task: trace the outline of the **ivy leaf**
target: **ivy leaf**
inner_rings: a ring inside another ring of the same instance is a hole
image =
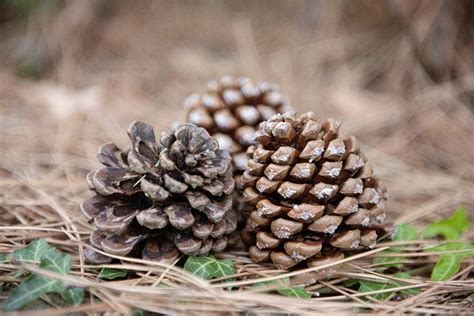
[[[7,254],[2,254],[4,253],[0,254],[0,264],[3,264],[9,262],[9,259]]]
[[[460,256],[461,260],[467,258],[474,257],[474,244],[470,243],[460,243],[458,250],[462,250],[466,252],[463,252],[456,255]]]
[[[118,278],[122,278],[127,276],[128,272],[127,270],[121,269],[107,268],[103,268],[100,272],[97,277],[100,279],[109,280],[113,280]]]
[[[62,282],[63,281],[51,279],[38,275],[33,274],[29,276],[14,289],[3,305],[4,309],[9,311],[16,310],[36,300],[46,293],[58,293],[68,302],[75,304],[80,304],[84,297],[84,290],[72,288],[66,289]],[[64,275],[69,274],[71,267],[71,259],[70,255],[62,253],[51,247],[43,240],[32,241],[28,246],[18,250],[13,253],[14,259],[25,262],[39,262],[41,268]]]
[[[67,289],[60,293],[62,298],[69,304],[75,306],[80,305],[83,301],[85,296],[85,292],[83,288],[76,287],[72,287]]]
[[[403,286],[405,285],[403,282],[390,280],[386,282],[378,282],[374,281],[360,280],[360,286],[358,291],[361,293],[376,291],[384,290]],[[389,298],[398,291],[394,291],[392,292],[386,292],[373,294],[374,298],[381,301],[385,300]],[[404,272],[398,272],[393,275],[393,277],[403,279],[411,279],[411,274]],[[411,295],[414,295],[420,293],[420,289],[416,288],[412,288],[414,289],[409,289],[401,290],[400,293]]]
[[[441,255],[432,272],[431,276],[431,280],[436,281],[443,281],[449,279],[457,273],[460,269],[461,260],[459,256],[447,255]]]
[[[441,245],[424,249],[424,251],[429,252],[437,252],[450,251],[461,250],[464,252],[445,254],[441,254],[439,259],[436,264],[433,270],[431,275],[431,279],[435,281],[441,281],[449,279],[459,272],[462,260],[470,257],[474,257],[474,244],[466,242],[450,242]]]
[[[344,287],[350,288],[351,287],[357,284],[359,284],[359,280],[355,279],[349,279],[343,282]]]
[[[219,278],[235,274],[236,270],[235,266],[232,260],[228,259],[223,260],[219,260],[212,256],[204,257],[190,256],[186,261],[183,269],[189,272],[204,279],[208,280],[212,278]]]
[[[442,235],[445,238],[449,240],[456,240],[460,239],[461,234],[469,229],[470,225],[466,210],[462,206],[454,212],[452,216],[448,218],[431,224],[426,227],[423,232],[423,236],[427,238],[433,237],[438,235]]]
[[[290,287],[290,280],[288,277],[280,279],[269,281],[264,281],[258,282],[253,284],[252,288],[261,288],[266,287],[274,289],[279,287],[281,288],[286,287]]]
[[[277,290],[278,293],[284,296],[291,297],[306,299],[307,299],[311,298],[312,294],[311,293],[306,291],[303,287],[286,287],[278,289]]]
[[[466,242],[448,242],[450,243],[445,243],[437,246],[426,248],[425,247],[424,251],[429,252],[436,252],[453,251],[460,250],[464,252],[462,252],[449,254],[449,255],[460,256],[463,258],[471,257],[474,256],[474,244]]]
[[[217,268],[216,261],[215,257],[204,257],[190,256],[186,261],[184,266],[184,270],[204,279],[207,280],[211,279],[216,273]]]
[[[385,283],[370,281],[365,280],[361,280],[360,282],[360,286],[358,290],[361,293],[383,290],[394,287],[392,283]],[[387,299],[394,293],[392,292],[385,292],[383,293],[379,293],[373,294],[373,297],[378,300],[382,301]]]
[[[399,261],[403,261],[403,257],[375,257],[373,261],[374,264],[378,264],[382,266],[382,270],[389,269],[387,268],[393,267],[399,269],[403,268],[402,267],[402,263]],[[390,249],[389,249],[382,252],[381,255],[386,254],[396,254],[397,252]]]
[[[13,257],[15,261],[20,262],[31,263],[35,263],[39,264],[42,257],[46,252],[53,248],[43,239],[39,239],[33,241],[25,247],[16,250],[12,253],[12,257]]]
[[[41,267],[50,271],[56,272],[61,274],[66,275],[70,272],[71,266],[71,259],[70,255],[62,253],[58,251],[54,248],[50,248],[44,255],[41,259],[40,267]]]
[[[463,250],[464,252],[448,254],[442,254],[434,267],[430,278],[434,281],[443,281],[449,279],[459,272],[461,267],[461,263],[464,258],[474,257],[474,244],[465,242],[452,242],[429,248],[424,251],[434,252],[449,251],[459,250]]]
[[[407,224],[400,224],[402,225],[397,225],[396,229],[396,233],[394,239],[396,241],[407,241],[416,240],[418,234],[416,228],[411,225]],[[393,267],[398,269],[402,269],[402,263],[399,261],[403,261],[403,257],[375,257],[373,263],[376,264],[381,265],[383,270]],[[381,254],[395,254],[399,252],[404,250],[405,246],[398,246],[393,248],[386,250]]]
[[[255,283],[252,287],[255,288],[267,288],[270,290],[275,290],[281,295],[289,297],[304,298],[304,299],[311,298],[312,294],[308,292],[301,286],[297,286],[291,287],[289,278],[285,278],[277,280],[269,281],[264,281]]]
[[[229,259],[224,259],[226,260],[216,260],[217,267],[215,272],[214,277],[219,278],[232,275],[236,273],[236,270],[235,265],[233,261]]]
[[[47,293],[57,292],[61,293],[64,289],[61,282],[57,280],[52,280],[41,276],[33,275],[29,275],[20,285],[13,289],[10,295],[4,303],[2,308],[7,311],[12,311],[17,310],[27,304],[38,299],[43,295]]]
[[[396,234],[394,238],[395,241],[409,241],[416,240],[418,234],[416,228],[411,225],[407,224],[402,224],[397,226],[396,230]],[[397,247],[393,247],[394,250],[403,250],[404,248],[403,246],[399,246]]]
[[[409,289],[401,290],[400,293],[412,295],[415,295],[421,292],[421,289],[419,288],[411,288],[413,289]],[[404,279],[410,279],[411,277],[411,275],[409,273],[405,272],[398,272],[393,275],[393,276],[397,278]],[[404,283],[396,281],[393,282],[399,287],[402,286],[406,285]]]

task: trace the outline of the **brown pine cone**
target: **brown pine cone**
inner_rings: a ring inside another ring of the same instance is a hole
[[[275,114],[290,110],[289,104],[278,90],[278,86],[267,82],[262,82],[255,84],[247,77],[235,77],[226,75],[217,80],[209,82],[206,94],[193,94],[186,99],[184,105],[188,112],[187,121],[203,127],[218,140],[221,149],[228,150],[232,155],[235,168],[235,174],[242,174],[246,167],[247,160],[246,151],[249,146],[255,144],[254,135],[259,123],[270,118]]]
[[[162,133],[159,143],[155,139],[155,135],[152,127],[142,122],[133,122],[127,130],[131,141],[131,149],[122,151],[112,143],[104,145],[99,149],[98,158],[105,167],[89,174],[87,178],[90,189],[94,192],[94,196],[81,204],[81,210],[88,219],[94,222],[97,229],[91,234],[90,241],[93,246],[113,255],[128,256],[137,256],[150,260],[161,260],[170,261],[176,259],[180,253],[188,255],[206,255],[211,251],[220,252],[226,247],[228,235],[236,229],[237,221],[236,211],[232,209],[232,194],[234,187],[234,181],[232,177],[231,158],[228,152],[220,149],[216,140],[212,138],[206,130],[191,124],[180,125],[167,133]],[[104,263],[112,260],[88,248],[86,252],[86,260],[95,263]]]
[[[250,249],[250,256],[256,262],[272,261],[278,267],[288,269],[304,261],[310,266],[319,265],[344,256],[342,251],[374,247],[378,237],[385,233],[383,224],[385,218],[384,203],[387,197],[385,185],[374,175],[372,167],[361,150],[359,142],[355,137],[341,138],[339,134],[340,122],[330,118],[321,125],[317,122],[313,113],[309,112],[298,117],[292,111],[282,115],[278,114],[260,124],[256,137],[258,145],[249,148],[248,153],[250,157],[247,169],[240,179],[240,185],[244,187],[244,202],[253,207],[242,234],[246,241],[253,244]]]

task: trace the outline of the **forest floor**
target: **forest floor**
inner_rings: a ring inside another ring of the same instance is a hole
[[[464,11],[443,1],[406,1],[396,9],[385,2],[357,1],[347,3],[340,1],[253,2],[147,1],[134,2],[114,1],[70,1],[55,10],[41,10],[19,22],[7,20],[0,24],[0,254],[9,254],[34,240],[43,239],[62,252],[72,255],[71,273],[64,276],[52,275],[34,265],[0,261],[0,301],[6,300],[10,292],[25,277],[25,271],[62,279],[67,284],[87,289],[86,300],[79,306],[66,305],[46,295],[33,308],[47,309],[47,315],[79,312],[89,314],[114,310],[126,314],[139,310],[161,313],[243,312],[292,314],[373,312],[388,313],[467,313],[474,308],[473,258],[466,259],[455,276],[443,282],[430,280],[430,273],[440,254],[423,251],[434,240],[385,241],[369,252],[346,258],[338,268],[322,267],[294,272],[276,270],[270,266],[251,263],[246,252],[226,252],[216,258],[233,260],[236,274],[207,281],[182,271],[182,260],[170,265],[125,258],[121,263],[94,267],[84,262],[83,254],[92,225],[80,214],[79,205],[89,194],[84,175],[100,166],[95,156],[100,144],[112,141],[124,148],[127,142],[126,128],[132,120],[142,120],[153,125],[157,133],[184,119],[183,101],[190,93],[203,91],[207,81],[225,74],[246,75],[255,81],[266,80],[277,83],[298,112],[314,111],[321,120],[331,117],[344,121],[340,130],[346,135],[358,135],[376,172],[386,182],[390,196],[387,206],[388,217],[396,224],[409,224],[420,231],[429,224],[450,216],[461,205],[473,221],[474,205],[474,128],[474,76],[472,40],[463,40],[465,32],[472,32],[472,19],[466,27],[459,16]],[[373,260],[380,256],[401,258],[402,270],[417,274],[394,289],[380,288],[364,293],[346,282],[353,279],[386,282],[400,279],[382,274]],[[268,293],[252,285],[258,282],[289,279],[293,287],[309,276],[318,281],[304,289],[313,296],[306,300]],[[128,270],[128,276],[112,280],[97,278],[101,268]],[[406,246],[399,254],[380,253],[393,246]],[[473,229],[465,232],[464,240],[474,241]],[[386,301],[379,298],[381,293],[393,293]],[[470,11],[468,2],[458,1]]]

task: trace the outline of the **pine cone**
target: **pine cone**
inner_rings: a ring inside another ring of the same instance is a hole
[[[221,149],[229,150],[233,158],[235,174],[242,174],[246,167],[247,162],[246,149],[255,143],[254,134],[259,123],[270,118],[275,114],[289,110],[290,106],[279,91],[277,85],[266,82],[255,84],[248,78],[242,77],[223,76],[217,81],[208,82],[207,92],[203,95],[193,94],[186,99],[184,105],[188,111],[187,121],[203,127],[218,140]]]
[[[288,269],[303,261],[312,266],[344,257],[342,251],[373,247],[378,237],[386,232],[382,224],[385,218],[384,203],[387,197],[385,185],[373,174],[373,169],[360,149],[360,145],[355,137],[341,138],[338,133],[340,122],[330,118],[320,126],[316,121],[313,113],[306,113],[297,118],[294,112],[288,112],[282,115],[278,114],[267,121],[261,123],[256,134],[258,145],[249,148],[248,154],[251,158],[248,163],[248,168],[240,179],[240,185],[244,187],[244,201],[253,207],[242,234],[245,240],[253,244],[250,249],[250,257],[257,262],[271,261],[278,267]]]
[[[206,130],[191,124],[181,125],[167,133],[162,133],[160,141],[156,142],[153,128],[142,122],[133,122],[127,130],[131,141],[131,149],[122,151],[112,143],[103,145],[99,150],[98,158],[105,167],[89,174],[87,178],[89,186],[95,195],[81,204],[82,211],[89,220],[93,220],[97,230],[91,234],[90,241],[93,246],[103,250],[107,253],[122,256],[140,256],[145,259],[170,261],[176,259],[180,253],[188,255],[206,255],[211,251],[223,251],[227,244],[227,236],[236,229],[237,221],[236,211],[232,209],[232,194],[234,187],[230,156],[227,151],[219,149],[217,141],[212,138]],[[86,257],[90,262],[99,263],[107,262],[111,259],[87,248]]]

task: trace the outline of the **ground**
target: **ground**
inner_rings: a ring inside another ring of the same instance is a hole
[[[396,224],[408,223],[420,228],[429,223],[448,216],[459,206],[464,206],[472,221],[474,208],[473,129],[474,90],[473,43],[473,3],[469,1],[254,1],[97,1],[43,1],[44,7],[10,7],[6,1],[0,16],[0,253],[8,253],[40,237],[73,256],[72,283],[90,289],[87,303],[78,307],[63,307],[67,311],[97,312],[112,310],[127,313],[135,307],[157,312],[216,311],[285,311],[289,313],[351,311],[355,308],[368,308],[375,311],[442,312],[447,310],[465,312],[472,307],[472,261],[463,264],[464,272],[457,279],[440,285],[421,278],[416,280],[426,291],[401,301],[366,301],[340,287],[340,281],[354,273],[371,274],[370,255],[351,261],[345,270],[334,272],[330,281],[322,281],[308,289],[335,295],[317,297],[305,302],[246,291],[246,278],[257,275],[269,277],[282,274],[267,266],[251,264],[246,254],[237,252],[224,255],[236,261],[241,291],[224,291],[230,284],[217,281],[209,283],[181,275],[180,269],[131,261],[120,267],[137,272],[134,278],[111,282],[96,280],[97,269],[83,262],[83,245],[92,227],[80,214],[79,203],[89,195],[84,175],[99,166],[95,156],[99,145],[112,140],[124,148],[127,142],[126,128],[132,120],[145,120],[159,132],[184,119],[183,100],[191,93],[204,90],[207,81],[225,74],[244,75],[253,79],[276,82],[298,112],[314,111],[321,120],[332,117],[343,121],[342,134],[358,135],[377,173],[386,182],[389,192],[388,215]],[[6,289],[13,287],[19,276],[11,273],[21,268],[10,264],[0,267],[0,280]],[[407,257],[407,263],[417,261],[427,265],[437,261],[433,256]],[[168,287],[150,287],[161,274],[160,281]],[[412,251],[419,254],[422,244],[414,244]],[[464,238],[474,240],[472,229]],[[375,250],[392,244],[385,242]]]

